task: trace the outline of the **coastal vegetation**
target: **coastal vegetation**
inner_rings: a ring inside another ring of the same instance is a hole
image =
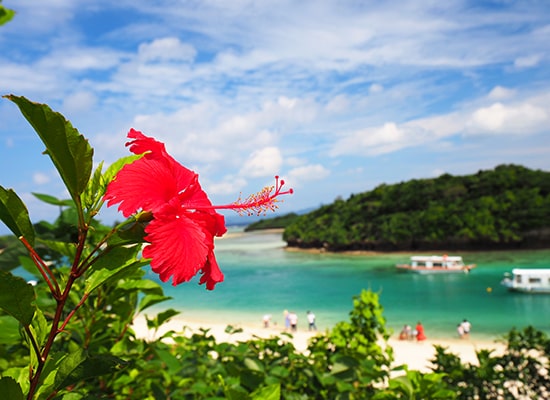
[[[290,247],[311,248],[323,248],[330,251],[363,250],[393,251],[398,250],[480,250],[541,248],[550,245],[550,172],[529,169],[518,165],[501,165],[492,170],[484,170],[471,175],[457,176],[445,174],[433,179],[416,179],[391,185],[382,184],[371,191],[353,195],[346,200],[340,199],[306,214],[299,216],[285,228],[283,238]]]
[[[259,230],[274,229],[283,229],[295,221],[299,216],[295,213],[289,213],[283,215],[270,218],[266,218],[250,224],[245,227],[244,232],[250,232]]]

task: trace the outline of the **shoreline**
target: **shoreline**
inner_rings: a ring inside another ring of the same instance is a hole
[[[309,339],[323,331],[311,331],[300,329],[295,332],[288,332],[293,336],[281,335],[285,330],[279,326],[264,327],[259,324],[232,324],[220,322],[215,323],[177,317],[173,318],[161,326],[157,332],[148,329],[144,315],[138,315],[132,324],[137,337],[147,340],[154,340],[161,337],[165,332],[172,331],[182,335],[188,335],[206,330],[215,338],[218,343],[234,343],[246,341],[256,338],[280,337],[283,341],[291,341],[297,350],[301,352],[306,351]],[[431,372],[430,366],[435,354],[435,344],[447,348],[449,352],[458,355],[462,362],[479,365],[475,352],[484,349],[493,350],[495,355],[504,353],[506,344],[488,340],[472,339],[430,338],[420,342],[413,340],[400,340],[392,335],[387,343],[393,349],[394,361],[391,368],[406,364],[410,370],[417,370],[424,373]],[[228,324],[243,331],[229,334],[225,331]]]

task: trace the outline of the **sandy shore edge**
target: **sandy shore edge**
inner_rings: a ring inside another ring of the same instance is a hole
[[[412,370],[416,370],[424,372],[431,372],[431,364],[430,360],[434,358],[435,352],[434,344],[448,348],[450,352],[460,357],[463,363],[478,364],[476,352],[483,349],[493,350],[495,355],[505,352],[505,344],[486,340],[478,340],[474,338],[462,339],[428,339],[422,342],[410,341],[402,341],[394,337],[387,342],[394,350],[394,359],[393,367],[405,364]],[[266,328],[256,325],[232,325],[233,327],[242,329],[242,332],[230,334],[225,331],[228,323],[215,323],[204,321],[189,320],[176,317],[166,323],[156,332],[148,329],[144,316],[139,316],[134,321],[133,328],[139,338],[153,340],[170,331],[187,335],[200,332],[202,328],[207,330],[215,337],[217,342],[227,342],[234,343],[251,339],[255,337],[266,338],[280,335],[284,330],[280,327],[272,327]],[[292,333],[293,339],[283,336],[283,340],[292,341],[296,349],[300,351],[306,350],[310,338],[319,333],[305,330],[299,330]]]

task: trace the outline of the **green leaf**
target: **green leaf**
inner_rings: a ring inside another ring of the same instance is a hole
[[[87,140],[59,113],[55,112],[47,105],[32,102],[24,97],[8,95],[6,97],[17,105],[22,113],[38,134],[46,147],[45,153],[49,155],[58,171],[75,203],[80,204],[80,195],[85,189],[91,174],[93,150]]]
[[[172,297],[156,294],[146,294],[141,300],[138,307],[138,311],[141,312],[147,308],[159,303],[172,299]]]
[[[0,5],[0,25],[2,25],[8,22],[14,17],[15,13],[15,11],[11,9],[5,8],[4,6]]]
[[[20,325],[15,319],[8,315],[2,315],[0,318],[0,344],[5,344],[10,345],[18,343],[21,339],[19,331]]]
[[[34,317],[29,328],[31,334],[40,349],[45,342],[50,329],[48,323],[41,310],[37,308],[35,311]],[[32,346],[31,340],[27,332],[28,331],[23,331],[23,335],[30,349],[30,367],[35,369],[39,362],[39,355],[37,354]]]
[[[38,239],[38,242],[43,244],[52,250],[71,259],[73,259],[76,253],[76,245],[73,243],[69,243],[60,241],[48,240]]]
[[[55,387],[58,391],[63,388],[80,382],[86,379],[112,373],[126,364],[124,361],[111,355],[88,356],[84,350],[80,349],[63,358],[59,364],[55,380]]]
[[[121,158],[111,164],[107,169],[103,175],[104,181],[108,183],[113,180],[116,175],[124,166],[133,162],[142,157],[144,155],[130,155]]]
[[[140,268],[148,264],[148,261],[142,260],[134,260],[138,249],[136,246],[126,247],[115,247],[103,252],[101,256],[97,260],[90,268],[91,273],[86,281],[86,291],[88,294],[107,281],[113,279],[118,279],[125,276],[126,270]]]
[[[72,200],[68,199],[63,200],[61,199],[57,199],[56,197],[49,195],[46,194],[32,193],[35,197],[44,202],[52,205],[59,206],[74,206],[74,202]]]
[[[94,172],[91,179],[88,183],[87,187],[82,196],[82,201],[85,208],[93,212],[96,211],[95,209],[100,202],[105,192],[105,188],[106,186],[103,180],[102,172],[103,164],[103,160],[98,166]]]
[[[4,377],[0,379],[0,393],[2,393],[2,397],[6,399],[15,400],[24,400],[24,395],[21,388],[17,382],[13,378],[9,377]]]
[[[244,365],[249,369],[255,371],[263,371],[263,369],[264,369],[262,364],[259,360],[247,357],[244,360]]]
[[[0,244],[3,247],[0,258],[0,270],[5,271],[9,271],[15,269],[20,266],[19,258],[28,254],[27,250],[19,240],[13,235],[6,236],[9,240]],[[37,272],[35,267],[35,271],[33,273]]]
[[[23,202],[12,189],[6,189],[0,185],[0,218],[13,233],[18,237],[23,236],[32,247],[34,244],[34,230],[30,220],[28,210]]]
[[[273,384],[268,386],[260,388],[252,394],[252,400],[280,400],[281,396],[280,384]]]
[[[24,279],[15,276],[10,273],[0,271],[0,308],[15,318],[25,326],[30,325],[36,308],[34,304],[35,298],[35,293],[33,287],[27,283]]]
[[[180,312],[173,309],[168,309],[164,311],[159,313],[152,319],[151,320],[147,318],[147,325],[149,329],[157,329],[163,324],[174,316],[180,314]]]

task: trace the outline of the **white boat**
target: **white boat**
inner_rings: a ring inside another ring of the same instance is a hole
[[[396,269],[422,274],[445,273],[467,273],[477,265],[473,264],[465,264],[461,256],[449,256],[445,255],[441,256],[431,255],[433,256],[412,256],[409,264],[397,264]]]
[[[550,293],[550,269],[521,269],[517,268],[512,270],[512,274],[507,273],[501,283],[501,284],[509,289],[508,290],[529,293]]]

